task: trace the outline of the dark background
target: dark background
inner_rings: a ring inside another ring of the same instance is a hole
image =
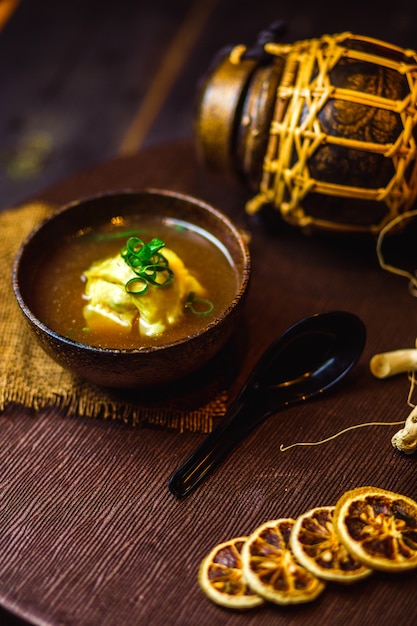
[[[198,81],[219,49],[230,44],[251,44],[259,31],[279,18],[287,23],[286,40],[291,41],[349,30],[356,33],[376,37],[404,47],[417,48],[417,4],[410,0],[367,2],[363,0],[307,2],[294,0],[290,2],[229,0],[120,0],[116,3],[87,0],[0,0],[0,10],[15,7],[0,25],[0,210],[20,202],[39,190],[85,168],[122,154],[131,154],[150,145],[191,136],[194,98]]]
[[[0,48],[0,211],[21,202],[44,188],[103,161],[134,153],[153,145],[191,137],[194,100],[198,81],[219,49],[230,44],[251,44],[259,31],[279,18],[287,22],[286,40],[290,41],[350,30],[354,32],[379,38],[404,47],[417,48],[417,3],[405,0],[369,2],[363,0],[307,2],[297,1],[285,2],[230,0],[119,0],[115,3],[98,0],[23,0],[16,2],[0,1]],[[0,612],[0,624],[22,624]]]

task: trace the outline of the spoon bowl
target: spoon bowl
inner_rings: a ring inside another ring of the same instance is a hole
[[[174,472],[169,481],[169,489],[179,499],[189,494],[226,456],[241,440],[270,415],[290,406],[320,396],[346,376],[356,363],[362,353],[366,339],[366,330],[362,321],[354,314],[343,311],[329,311],[304,318],[290,327],[272,343],[255,366],[246,383],[226,413],[221,422],[181,466]]]

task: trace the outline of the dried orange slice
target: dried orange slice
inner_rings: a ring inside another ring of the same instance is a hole
[[[206,595],[214,602],[224,607],[238,609],[248,609],[264,604],[264,599],[252,591],[245,581],[242,570],[241,551],[247,537],[237,537],[217,545],[211,551],[202,561],[199,570],[198,578],[200,586]]]
[[[318,577],[327,580],[350,583],[365,578],[371,574],[372,570],[350,555],[346,548],[341,542],[334,528],[333,521],[334,506],[321,506],[312,509],[301,515],[296,520],[290,536],[290,546],[298,562]]]
[[[252,589],[267,600],[281,605],[305,603],[314,599],[325,589],[325,584],[296,561],[289,545],[290,534],[294,524],[294,519],[282,518],[277,520],[269,521],[261,525],[249,536],[242,549],[242,562],[244,576]]]
[[[387,571],[394,571],[411,569],[417,567],[417,502],[406,496],[375,487],[365,486],[345,492],[337,502],[334,513],[334,522],[335,528],[341,540],[352,555],[370,568]]]

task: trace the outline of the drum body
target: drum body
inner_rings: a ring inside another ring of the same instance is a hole
[[[286,221],[305,229],[376,233],[395,216],[412,208],[417,196],[416,140],[417,136],[417,53],[378,40],[349,33],[344,33],[290,44],[265,43],[262,63],[245,57],[246,48],[240,46],[230,50],[206,78],[200,93],[196,119],[197,146],[201,159],[212,169],[231,172],[240,177],[256,194],[247,204],[248,212],[254,213],[266,205],[273,205]],[[233,91],[234,98],[223,98],[227,91]]]

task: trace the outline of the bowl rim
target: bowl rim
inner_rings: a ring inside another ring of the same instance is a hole
[[[194,196],[185,193],[152,187],[137,188],[128,187],[86,195],[70,201],[59,206],[37,224],[26,236],[22,241],[14,258],[12,269],[12,285],[14,294],[20,309],[33,326],[52,339],[60,342],[80,351],[110,355],[124,355],[149,354],[175,348],[183,344],[196,340],[204,334],[217,327],[236,307],[248,291],[251,274],[251,257],[248,245],[242,232],[233,222],[230,217],[209,203]],[[243,260],[242,271],[238,273],[239,279],[235,295],[222,312],[200,329],[191,334],[166,343],[162,343],[149,346],[140,346],[133,348],[114,348],[92,345],[71,339],[50,328],[35,315],[25,300],[21,291],[18,277],[20,266],[28,245],[33,241],[44,228],[58,217],[75,207],[86,202],[98,201],[106,197],[147,195],[162,196],[188,202],[198,206],[212,215],[220,222],[226,225],[237,243]]]

